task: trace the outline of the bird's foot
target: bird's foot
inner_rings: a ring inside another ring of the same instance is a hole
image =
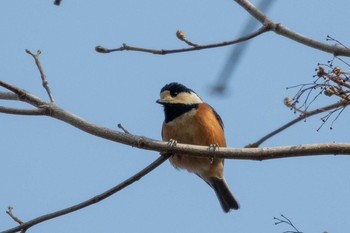
[[[175,148],[177,143],[177,141],[173,139],[171,139],[167,142],[167,146],[170,148],[165,152],[161,152],[162,155],[165,156],[169,157],[173,155],[173,151],[172,153],[173,148]]]
[[[168,145],[170,149],[174,149],[172,148],[176,147],[177,143],[177,140],[171,139],[168,141]]]
[[[219,148],[218,144],[214,143],[216,144],[210,144],[208,150],[213,152],[213,157],[209,158],[211,164],[212,163],[213,163],[215,156],[215,150],[216,152]]]

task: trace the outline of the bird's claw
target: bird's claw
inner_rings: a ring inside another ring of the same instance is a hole
[[[219,148],[218,144],[214,143],[216,144],[210,144],[208,150],[213,152],[213,157],[209,158],[211,164],[212,163],[213,163],[215,156],[215,150],[216,152]]]
[[[174,149],[172,148],[176,147],[177,143],[177,140],[171,139],[168,141],[168,147],[169,145],[170,149]]]
[[[167,142],[167,146],[170,148],[165,152],[161,152],[161,154],[168,157],[173,155],[173,151],[172,153],[173,148],[175,148],[177,143],[177,141],[173,139],[171,139]]]
[[[214,143],[216,144],[210,144],[209,147],[209,151],[213,151],[214,152],[218,150],[219,148],[218,144]]]

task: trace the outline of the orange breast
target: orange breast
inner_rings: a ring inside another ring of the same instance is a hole
[[[198,109],[194,109],[178,117],[172,121],[167,123],[163,123],[163,140],[166,141],[173,139],[180,143],[208,146],[212,144],[216,144],[220,147],[226,147],[226,143],[223,130],[214,112],[210,106],[206,104],[199,104]],[[215,154],[213,154],[213,158],[205,158],[175,155],[170,158],[171,163],[178,168],[184,168],[199,175],[203,178],[215,177],[222,178],[223,176],[223,159],[215,159]]]

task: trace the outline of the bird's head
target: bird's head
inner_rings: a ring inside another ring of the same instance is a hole
[[[203,103],[203,102],[199,96],[192,90],[181,84],[174,82],[167,84],[161,89],[160,94],[160,98],[156,102],[164,106],[169,105],[179,104],[190,105],[196,104]]]

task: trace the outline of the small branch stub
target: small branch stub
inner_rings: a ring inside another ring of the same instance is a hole
[[[116,126],[119,126],[117,127],[121,129],[125,132],[124,133],[128,134],[132,134],[120,123]]]
[[[23,221],[17,217],[15,216],[14,216],[13,212],[13,208],[12,206],[8,206],[8,210],[6,212],[13,220],[19,224],[23,224],[25,222]]]
[[[187,39],[184,31],[182,30],[177,30],[176,33],[177,38],[182,41],[191,46],[195,47],[199,47],[201,45],[197,44],[196,44],[192,42]]]
[[[37,53],[35,54],[33,54],[30,50],[26,49],[25,51],[26,53],[31,55],[34,59],[41,76],[42,82],[42,84],[46,91],[50,99],[51,103],[54,103],[55,101],[50,89],[48,83],[46,76],[40,62],[39,57],[41,53],[41,50],[37,50]]]

